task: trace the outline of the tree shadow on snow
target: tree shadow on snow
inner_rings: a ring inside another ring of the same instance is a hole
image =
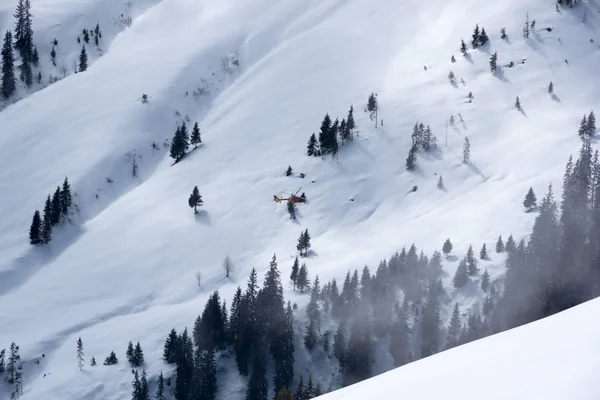
[[[208,226],[212,226],[212,221],[208,212],[204,210],[200,210],[196,215],[195,213],[195,221],[199,223]]]

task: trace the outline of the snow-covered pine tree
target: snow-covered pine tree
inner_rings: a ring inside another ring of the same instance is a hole
[[[505,249],[504,243],[501,234],[498,238],[496,245],[496,253],[503,253]]]
[[[84,357],[83,344],[81,338],[79,337],[77,341],[77,353],[78,367],[80,371],[82,371],[84,364]]]
[[[470,158],[470,142],[468,138],[469,137],[465,137],[463,148],[463,163],[468,165],[469,164],[471,163]]]
[[[529,190],[527,193],[523,202],[523,206],[527,209],[528,212],[536,208],[537,206],[537,199],[533,190],[531,186]]]

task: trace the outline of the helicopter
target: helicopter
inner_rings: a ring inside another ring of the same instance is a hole
[[[274,201],[278,203],[280,203],[283,201],[287,201],[293,204],[300,203],[304,203],[306,202],[306,198],[304,195],[304,193],[300,196],[297,195],[300,191],[303,188],[301,187],[297,192],[293,194],[286,198],[280,197],[276,195],[273,195]]]

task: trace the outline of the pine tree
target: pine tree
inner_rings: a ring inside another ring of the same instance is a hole
[[[203,202],[202,197],[199,193],[198,187],[196,186],[195,186],[188,200],[188,205],[192,208],[194,209],[194,213],[196,214],[198,213],[197,208],[198,207],[203,205]]]
[[[42,244],[43,242],[41,234],[42,228],[42,221],[40,215],[39,210],[36,210],[34,214],[29,233],[30,243],[34,245]]]
[[[61,202],[60,200],[62,210],[61,210],[63,215],[67,215],[69,209],[72,204],[72,196],[69,181],[68,183],[68,178],[66,177],[63,183],[62,189],[60,192]]]
[[[474,50],[475,49],[479,46],[480,40],[480,34],[479,27],[477,24],[472,35],[472,39],[471,43]]]
[[[502,236],[500,235],[496,244],[496,253],[503,253],[505,249],[504,243],[502,239]]]
[[[13,95],[16,90],[16,81],[14,73],[14,54],[12,44],[12,35],[10,31],[7,31],[5,37],[1,55],[2,61],[2,77],[1,88],[3,97],[6,99]]]
[[[318,152],[317,149],[317,142],[316,135],[313,133],[310,137],[308,142],[307,149],[307,155],[310,156],[316,156]]]
[[[497,67],[497,52],[495,51],[492,55],[490,59],[490,68],[492,73],[494,73],[496,71]]]
[[[481,287],[484,292],[487,292],[488,287],[489,289],[490,278],[487,268],[484,272],[484,273],[482,276],[481,283]]]
[[[489,260],[489,255],[488,257],[487,251],[486,244],[484,243],[480,251],[480,259],[485,260]]]
[[[195,146],[193,147],[197,149],[198,144],[202,144],[200,129],[199,131],[199,126],[197,122],[196,121],[193,127],[190,140],[190,144]]]
[[[132,341],[129,341],[128,346],[126,352],[126,357],[129,363],[133,366],[134,364],[134,347]]]
[[[453,246],[449,238],[444,242],[442,249],[443,253],[447,256],[449,255],[452,250]]]
[[[290,277],[294,285],[294,292],[295,290],[297,285],[299,273],[299,261],[297,256],[296,256],[292,269]]]
[[[305,288],[307,288],[310,283],[308,276],[308,272],[307,269],[306,264],[302,264],[299,271],[298,275],[297,284],[296,286],[299,288],[301,293],[303,293]]]
[[[552,96],[554,93],[554,86],[552,81],[551,81],[548,86],[548,94]]]
[[[511,234],[508,239],[506,243],[505,250],[509,253],[513,253],[516,249],[516,244],[513,238],[512,234]]]
[[[81,338],[79,336],[79,339],[77,341],[77,351],[78,367],[80,371],[82,371],[84,364],[84,357],[83,346]]]
[[[59,186],[57,188],[53,195],[51,203],[51,224],[56,225],[60,223],[60,219],[62,212],[61,195],[61,191]]]
[[[172,363],[176,362],[177,357],[178,337],[175,328],[172,328],[165,342],[163,352],[163,360],[167,363]]]
[[[522,108],[519,97],[517,95],[515,103],[515,108],[520,111],[521,109],[522,111]]]
[[[470,158],[470,143],[468,137],[465,137],[463,148],[463,164],[467,164],[467,165],[471,163]]]
[[[473,276],[477,274],[478,273],[477,262],[476,258],[474,256],[474,252],[472,247],[470,244],[467,254],[466,258],[467,262],[467,268],[468,274],[469,276]]]
[[[461,52],[466,58],[467,54],[467,47],[464,41],[464,40],[461,39],[460,53]]]
[[[164,395],[164,379],[162,371],[161,372],[157,381],[157,389],[155,397],[155,400],[166,400],[165,396]]]
[[[524,207],[529,211],[530,211],[537,207],[537,200],[533,190],[531,186],[529,190],[527,193],[523,202]]]
[[[42,240],[44,244],[48,244],[51,240],[52,224],[52,208],[50,196],[48,195],[45,205],[44,210],[44,216],[42,226],[42,230],[41,234]]]
[[[104,362],[104,364],[105,366],[117,364],[118,362],[118,360],[114,351],[110,351],[112,352],[107,357]]]
[[[83,46],[79,56],[78,72],[83,72],[87,70],[88,66],[88,58],[85,46]]]
[[[463,287],[468,281],[469,280],[467,270],[467,262],[466,258],[463,258],[460,262],[454,277],[453,279],[453,283],[454,287],[459,288]]]
[[[448,334],[447,339],[446,350],[457,346],[458,344],[461,332],[460,310],[459,307],[458,302],[456,302],[453,311],[448,328]]]
[[[417,147],[418,146],[414,145],[410,148],[406,161],[406,169],[408,170],[412,170],[416,168],[417,164]]]

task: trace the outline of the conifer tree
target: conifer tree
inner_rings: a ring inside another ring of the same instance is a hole
[[[190,144],[194,146],[196,149],[198,145],[202,143],[200,129],[199,131],[199,126],[197,122],[193,125],[193,127],[190,139]]]
[[[42,230],[41,234],[42,240],[44,244],[48,244],[51,240],[52,224],[52,208],[50,196],[48,195],[45,205],[44,210],[44,216],[42,226]]]
[[[203,205],[203,202],[202,197],[199,193],[198,187],[196,186],[195,186],[188,200],[188,205],[192,208],[194,209],[194,213],[196,214],[198,213],[197,208],[198,207]]]
[[[172,328],[165,342],[163,352],[163,360],[167,363],[172,363],[176,362],[177,350],[178,343],[177,342],[177,333],[175,329],[176,328]]]
[[[467,165],[471,163],[470,158],[470,143],[468,137],[465,137],[463,148],[463,164],[467,164]]]
[[[418,146],[414,145],[409,149],[409,152],[406,161],[406,169],[408,170],[412,170],[416,168],[417,164],[417,147]]]
[[[480,42],[480,32],[479,27],[477,24],[472,35],[472,39],[471,43],[473,48],[475,49],[479,46]]]
[[[476,258],[474,256],[474,252],[471,244],[468,249],[466,258],[468,275],[470,276],[474,276],[478,273],[477,262]]]
[[[308,272],[307,269],[306,264],[302,264],[298,273],[298,277],[296,286],[299,288],[301,293],[303,293],[305,288],[307,288],[310,283],[308,276]]]
[[[112,352],[107,357],[104,362],[104,364],[105,366],[117,364],[118,362],[118,360],[114,351],[110,351]]]
[[[78,72],[83,72],[87,70],[88,66],[88,59],[87,52],[85,48],[85,46],[83,46],[79,56]]]
[[[531,186],[529,190],[527,193],[523,202],[523,206],[529,211],[533,210],[537,205],[537,199]]]
[[[552,81],[551,80],[548,86],[548,94],[552,96],[554,93],[554,86]]]
[[[465,42],[461,38],[461,42],[460,51],[466,58],[467,54],[467,47]]]
[[[16,90],[16,81],[14,73],[14,54],[12,44],[12,35],[10,31],[7,31],[5,35],[1,56],[2,60],[2,76],[1,89],[3,97],[6,99],[13,95]]]
[[[310,137],[307,146],[307,155],[310,156],[316,156],[318,152],[317,151],[317,142],[316,135],[313,133]]]
[[[80,337],[77,341],[77,353],[78,367],[80,371],[82,371],[84,364],[84,354],[82,341]]]
[[[490,278],[487,268],[484,272],[484,273],[482,276],[481,283],[481,287],[484,292],[487,292],[488,287],[489,289]]]
[[[452,250],[453,246],[449,238],[444,242],[442,249],[443,253],[447,256],[449,255]]]
[[[484,243],[480,251],[480,259],[484,260],[488,260],[489,258],[487,251],[486,244]]]
[[[454,307],[452,315],[449,323],[447,340],[446,349],[449,349],[457,346],[458,344],[461,332],[460,310],[459,308],[458,301]]]
[[[34,245],[42,244],[43,242],[41,234],[42,230],[42,221],[40,215],[39,210],[36,210],[34,214],[29,233],[30,243]]]
[[[466,258],[463,258],[460,262],[458,266],[457,270],[453,279],[453,284],[455,288],[460,288],[464,286],[468,281],[469,280],[467,270],[467,262]]]
[[[292,280],[294,287],[294,291],[295,291],[297,284],[299,272],[299,261],[297,256],[296,256],[292,269],[290,277],[291,281]]]
[[[505,249],[504,243],[502,239],[502,236],[500,235],[496,244],[496,253],[503,253]]]
[[[164,379],[162,371],[161,372],[157,381],[157,389],[155,397],[155,400],[166,400],[164,393]]]
[[[492,55],[490,59],[490,69],[493,74],[496,71],[497,67],[497,52],[495,51]]]

